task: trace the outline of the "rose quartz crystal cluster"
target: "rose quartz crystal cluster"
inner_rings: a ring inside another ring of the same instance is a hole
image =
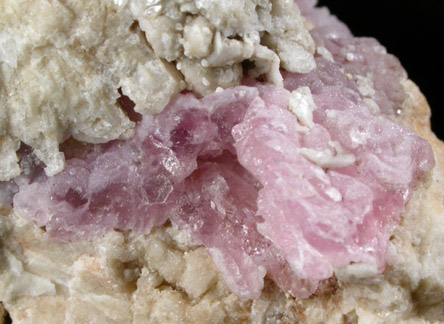
[[[354,262],[373,265],[379,272],[384,270],[389,238],[415,186],[434,165],[433,155],[428,143],[395,121],[403,97],[398,81],[406,75],[395,58],[387,54],[375,40],[354,38],[346,28],[322,10],[313,9],[311,1],[298,1],[302,10],[315,26],[311,32],[323,55],[316,55],[317,69],[305,75],[283,72],[285,89],[245,79],[244,86],[223,90],[202,98],[190,93],[178,95],[161,114],[143,117],[132,140],[99,145],[65,144],[67,166],[63,172],[51,178],[35,170],[16,180],[19,188],[13,199],[14,210],[18,215],[45,227],[48,237],[60,241],[92,239],[114,229],[146,233],[168,220],[188,233],[193,244],[204,244],[231,290],[242,298],[258,298],[267,276],[283,289],[298,297],[307,297],[315,291],[319,282],[332,276],[334,270]]]

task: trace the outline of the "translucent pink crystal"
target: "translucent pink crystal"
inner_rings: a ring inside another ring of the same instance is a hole
[[[139,124],[135,138],[129,141],[97,145],[81,150],[68,147],[69,152],[65,171],[53,177],[47,178],[41,175],[36,182],[21,185],[19,194],[14,197],[15,210],[24,217],[35,221],[40,226],[46,226],[49,236],[64,240],[75,240],[95,237],[113,229],[130,230],[146,233],[154,226],[163,224],[168,217],[170,197],[175,187],[179,184],[197,168],[197,155],[219,155],[231,146],[232,138],[227,135],[234,124],[240,121],[248,103],[257,95],[257,90],[253,88],[240,87],[198,101],[192,94],[178,96],[172,103],[169,109],[156,116],[145,116],[143,121]]]
[[[283,72],[285,89],[261,84],[254,80],[245,80],[245,86],[225,90],[200,99],[192,94],[181,94],[174,98],[165,111],[155,116],[131,116],[137,122],[136,135],[132,140],[95,145],[66,144],[64,148],[67,165],[62,173],[49,178],[24,155],[22,159],[23,168],[30,171],[16,180],[19,190],[12,200],[17,214],[44,227],[49,238],[61,241],[70,241],[94,238],[114,229],[146,233],[169,220],[187,232],[194,243],[206,246],[229,288],[241,298],[256,298],[260,295],[266,275],[284,290],[298,297],[307,297],[315,291],[319,281],[331,277],[334,269],[356,262],[373,264],[382,272],[389,238],[414,188],[434,164],[433,155],[428,143],[395,121],[403,96],[398,83],[406,74],[395,58],[384,53],[383,48],[373,40],[354,38],[345,26],[326,11],[313,8],[314,0],[298,0],[301,10],[315,24],[312,34],[318,46],[323,46],[332,53],[333,62],[317,54],[317,69],[305,75]],[[313,115],[314,126],[303,129],[296,116],[287,110],[291,91],[302,86],[309,86],[317,107]],[[353,155],[353,161],[342,166],[330,167],[322,166],[306,157],[306,150],[313,152],[329,151],[337,157],[343,154]],[[364,76],[373,82],[374,89],[371,98],[361,90],[354,75]],[[12,196],[17,189],[15,184],[4,185],[0,189]],[[353,49],[354,60],[346,57]],[[370,106],[368,99],[376,103]]]
[[[335,87],[326,87],[314,98],[318,107],[314,115],[315,125],[307,132],[303,132],[296,117],[287,110],[290,93],[286,89],[256,84],[256,87],[237,87],[200,99],[190,94],[178,96],[163,113],[155,116],[145,116],[138,126],[134,140],[86,147],[82,150],[67,146],[67,169],[50,179],[42,174],[28,184],[22,183],[14,199],[14,208],[19,215],[46,227],[47,234],[53,239],[66,241],[97,237],[112,229],[129,230],[147,234],[152,227],[161,225],[168,219],[189,232],[195,243],[205,245],[233,292],[244,298],[259,297],[266,273],[280,286],[296,296],[306,297],[313,293],[319,281],[330,277],[334,269],[355,262],[371,263],[383,270],[388,239],[410,195],[410,191],[433,165],[433,156],[427,143],[412,132],[381,116],[374,116],[363,103],[356,104]],[[357,162],[349,166],[332,170],[323,168],[304,157],[300,150],[306,148],[318,150],[329,149],[333,140],[355,155]],[[286,79],[298,77],[289,74]]]
[[[382,113],[386,115],[401,114],[405,93],[399,80],[407,79],[407,74],[396,57],[387,53],[386,49],[375,38],[361,37],[354,37],[346,25],[333,16],[326,7],[318,8],[314,7],[316,0],[295,0],[303,15],[315,26],[310,32],[317,47],[325,48],[332,54],[333,62],[329,62],[318,53],[316,57],[317,64],[321,67],[305,77],[303,82],[311,82],[314,87],[318,88],[325,84],[329,85],[343,83],[345,86],[344,90],[350,95],[360,95],[356,85],[356,78],[363,77],[370,80],[375,91],[372,97],[378,105]],[[346,75],[353,80],[344,81]]]
[[[315,96],[315,101],[319,107],[315,112],[314,120],[316,124],[308,133],[300,132],[296,117],[283,107],[276,106],[275,100],[268,100],[270,95],[255,99],[248,109],[244,120],[233,128],[239,162],[256,177],[263,186],[258,196],[258,214],[264,218],[264,222],[258,225],[259,231],[279,248],[294,271],[303,279],[322,280],[330,277],[334,268],[341,267],[353,262],[376,264],[382,271],[385,264],[385,253],[392,228],[397,222],[412,189],[423,174],[434,165],[429,146],[409,130],[379,116],[374,116],[365,105],[356,105],[332,87],[324,90],[321,95]],[[338,141],[344,149],[356,156],[356,163],[342,168],[325,169],[311,162],[300,153],[300,148],[311,148],[320,151],[329,148],[330,141]],[[276,90],[261,88],[266,92]]]

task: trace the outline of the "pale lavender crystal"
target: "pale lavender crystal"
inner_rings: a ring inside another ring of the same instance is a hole
[[[223,93],[198,100],[191,94],[178,96],[166,111],[156,116],[145,116],[137,128],[137,135],[130,141],[96,145],[83,152],[74,152],[72,159],[67,159],[66,168],[61,174],[47,178],[42,174],[35,182],[21,185],[19,194],[14,197],[14,206],[18,214],[28,219],[33,220],[40,226],[45,226],[50,236],[64,240],[75,240],[95,237],[115,228],[146,233],[154,226],[163,224],[168,217],[169,199],[174,188],[197,168],[197,155],[220,155],[224,149],[229,149],[232,141],[228,135],[233,125],[239,122],[248,104],[257,94],[257,90],[253,88],[240,87]]]
[[[68,165],[62,173],[48,178],[28,153],[22,156],[22,167],[27,171],[12,184],[1,184],[0,191],[12,195],[19,188],[13,199],[14,209],[18,215],[45,227],[48,238],[60,241],[70,241],[95,238],[113,229],[146,233],[169,220],[187,232],[194,243],[205,245],[232,292],[243,298],[258,298],[266,275],[285,291],[299,297],[309,297],[316,289],[319,281],[330,277],[335,269],[357,261],[372,264],[381,272],[385,266],[385,256],[390,236],[414,188],[434,164],[432,151],[426,141],[396,122],[396,113],[403,98],[399,82],[406,75],[397,60],[386,54],[380,45],[369,39],[355,39],[344,25],[326,11],[313,8],[315,1],[298,0],[301,9],[315,26],[312,33],[316,43],[331,52],[334,61],[316,55],[317,69],[305,75],[283,72],[285,89],[261,84],[254,80],[244,80],[245,86],[228,89],[199,99],[193,94],[181,94],[172,100],[165,111],[155,116],[132,116],[137,123],[135,138],[98,145],[67,144],[63,147]],[[294,114],[287,110],[291,91],[302,86],[309,86],[317,107],[313,115],[314,126],[304,129]],[[307,158],[306,150],[325,151],[353,156],[350,163],[332,168],[320,165]],[[355,77],[350,78],[347,74],[365,77],[371,80],[375,91],[371,96],[363,94]],[[353,60],[346,56],[353,49]],[[368,99],[372,99],[376,104],[370,107]]]
[[[376,93],[371,96],[379,106],[382,113],[386,115],[393,115],[400,114],[402,110],[402,103],[406,97],[400,81],[407,78],[407,74],[396,57],[387,53],[386,49],[374,38],[362,37],[354,37],[346,25],[338,20],[335,16],[331,15],[327,7],[315,8],[317,0],[294,0],[300,8],[302,13],[314,26],[310,32],[318,48],[323,47],[329,51],[332,55],[334,63],[327,62],[318,53],[316,57],[317,64],[322,66],[317,70],[311,73],[315,80],[321,72],[324,83],[343,83],[346,89],[350,88],[354,92],[359,93],[356,87],[351,87],[350,83],[356,83],[358,77],[364,77],[370,80]],[[352,82],[345,82],[337,79],[337,74],[348,75]],[[332,80],[327,80],[327,74]],[[330,64],[329,68],[323,67]]]
[[[349,36],[353,36],[346,25],[342,22],[338,20],[336,16],[332,15],[327,7],[315,7],[319,0],[295,0],[295,2],[298,6],[300,10],[302,15],[315,27],[323,27],[327,26],[332,28],[343,34],[348,34]]]

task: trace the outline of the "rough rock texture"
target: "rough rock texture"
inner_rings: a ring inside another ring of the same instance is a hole
[[[415,192],[402,219],[391,240],[391,249],[396,255],[384,274],[361,280],[363,269],[349,268],[336,275],[341,280],[333,279],[322,283],[317,293],[309,299],[300,300],[287,297],[267,279],[261,297],[253,301],[241,300],[229,291],[205,250],[187,241],[187,235],[171,226],[166,226],[147,236],[111,232],[101,239],[92,242],[64,243],[49,242],[43,237],[44,232],[31,223],[25,222],[3,209],[0,223],[2,254],[9,262],[2,262],[1,274],[10,273],[8,279],[2,282],[1,297],[12,318],[22,323],[71,323],[76,322],[103,323],[238,323],[243,321],[249,323],[385,323],[439,323],[444,316],[443,306],[444,286],[441,274],[444,269],[444,257],[438,242],[443,239],[444,227],[442,221],[444,192],[440,183],[444,182],[444,146],[430,131],[429,119],[430,113],[426,101],[415,86],[409,81],[404,83],[409,95],[403,105],[403,122],[428,140],[432,145],[438,165]],[[36,292],[46,290],[48,279],[58,293],[27,297],[29,287],[7,288],[12,282],[11,277],[20,273],[11,271],[11,260],[20,265],[24,272],[39,279],[34,286]]]
[[[279,283],[270,273],[265,279],[261,296],[251,301],[240,299],[226,287],[231,285],[223,271],[217,271],[210,258],[217,259],[221,255],[209,249],[210,254],[197,243],[204,243],[205,231],[198,242],[190,240],[189,229],[183,231],[169,223],[147,235],[115,231],[89,242],[63,243],[48,242],[42,229],[10,213],[11,196],[18,190],[14,183],[2,183],[0,226],[0,297],[14,321],[22,323],[81,323],[237,323],[241,322],[264,323],[428,323],[439,322],[444,316],[443,306],[444,284],[441,275],[444,269],[444,259],[440,246],[444,231],[443,216],[444,146],[430,131],[428,106],[418,89],[400,73],[393,82],[395,96],[384,96],[384,86],[378,88],[378,71],[385,71],[384,55],[378,59],[379,69],[368,73],[352,65],[340,76],[333,60],[353,62],[356,54],[365,60],[366,54],[357,49],[351,56],[337,51],[327,43],[317,47],[317,63],[325,63],[329,72],[322,74],[308,74],[305,79],[291,80],[286,86],[298,90],[290,96],[290,110],[303,126],[298,131],[307,130],[325,110],[318,106],[317,97],[322,98],[322,84],[332,88],[331,81],[350,85],[351,93],[347,91],[337,96],[365,103],[365,113],[384,114],[396,122],[407,125],[431,143],[437,162],[435,169],[420,183],[402,216],[400,225],[393,234],[388,245],[388,268],[381,274],[376,274],[373,268],[357,263],[336,270],[333,278],[321,282],[315,295],[307,299],[295,299],[283,293],[272,280]],[[310,6],[314,1],[298,1],[313,27],[331,23],[341,30],[345,28],[324,11],[311,11]],[[328,150],[337,154],[320,154],[310,151],[304,151],[306,158],[319,165],[337,156],[345,155],[342,163],[353,161],[353,156],[336,145]],[[207,175],[211,175],[217,165],[212,159],[200,162],[200,175],[189,177],[188,181],[197,185]],[[32,155],[24,155],[22,159],[22,167],[25,171],[24,181],[36,171]],[[315,100],[306,99],[308,91],[300,86],[309,86]],[[207,210],[224,208],[223,204],[215,202]],[[396,70],[400,67],[395,60],[392,69]],[[338,195],[330,191],[332,200]],[[229,162],[230,155],[221,156]],[[194,192],[185,193],[193,199]],[[398,103],[385,107],[386,102]],[[222,181],[214,181],[214,185],[220,185]],[[347,38],[338,38],[347,44]],[[306,109],[298,109],[302,104]]]
[[[365,104],[350,101],[336,88],[324,87],[320,94],[312,97],[309,88],[299,88],[292,96],[293,113],[287,110],[291,95],[287,89],[258,85],[256,87],[235,87],[198,99],[190,94],[177,96],[165,111],[155,116],[144,117],[136,129],[137,135],[131,140],[87,147],[77,153],[67,144],[67,169],[52,177],[37,173],[32,180],[25,176],[15,180],[20,188],[13,201],[15,214],[45,227],[50,239],[62,241],[94,238],[114,229],[125,230],[146,234],[155,226],[161,225],[168,219],[183,229],[187,229],[194,242],[205,245],[230,288],[237,296],[251,299],[259,297],[263,286],[263,277],[267,274],[285,291],[299,297],[307,297],[314,292],[319,281],[330,278],[334,270],[354,262],[369,268],[370,274],[380,272],[385,268],[388,239],[416,185],[435,164],[428,144],[411,131],[371,112]],[[310,101],[314,110],[306,112],[305,101]],[[298,78],[290,73],[286,78]]]
[[[143,98],[143,105],[136,109],[148,112],[158,112],[168,103],[169,97],[183,89],[180,74],[169,64],[158,59],[146,43],[143,35],[138,28],[131,28],[134,21],[128,12],[120,12],[107,2],[85,1],[52,2],[2,1],[0,5],[0,24],[2,31],[0,35],[0,88],[5,92],[0,98],[1,119],[5,118],[0,125],[0,135],[5,139],[0,142],[1,150],[12,164],[20,141],[32,147],[35,153],[46,165],[46,174],[53,175],[64,168],[64,158],[57,146],[71,136],[79,140],[95,143],[104,142],[118,138],[132,137],[134,125],[116,103],[119,96],[118,89],[131,87],[131,93],[138,105]],[[16,166],[12,168],[2,160],[0,171],[0,179],[6,180],[17,175],[21,170]]]
[[[273,10],[270,1],[160,1],[77,1],[23,1],[7,0],[0,2],[0,155],[0,181],[11,179],[21,173],[16,154],[21,142],[32,147],[39,159],[45,163],[47,175],[53,175],[64,169],[64,156],[59,150],[59,144],[70,138],[91,143],[100,143],[132,137],[134,125],[117,103],[119,91],[133,99],[137,113],[150,114],[161,112],[172,97],[185,88],[204,94],[212,92],[218,87],[228,87],[238,85],[243,77],[242,62],[248,60],[256,62],[249,71],[252,76],[266,75],[270,83],[283,84],[279,71],[280,63],[291,71],[308,72],[314,68],[314,45],[296,5],[291,1],[274,1]],[[263,46],[261,39],[267,37],[273,41]]]
[[[255,77],[265,74],[268,81],[281,85],[282,79],[278,70],[280,65],[289,71],[303,73],[311,71],[315,66],[313,58],[314,48],[313,40],[307,30],[297,7],[293,1],[282,0],[270,1],[245,0],[211,1],[189,0],[171,1],[167,0],[151,1],[130,0],[121,2],[122,6],[128,6],[144,31],[156,54],[167,61],[177,61],[176,67],[184,74],[188,89],[204,94],[212,93],[218,86],[226,87],[237,85],[243,76],[241,64],[245,59],[255,63],[249,74]]]

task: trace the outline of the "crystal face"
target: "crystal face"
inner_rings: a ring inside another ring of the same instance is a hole
[[[355,262],[371,264],[383,272],[389,238],[415,186],[434,165],[433,154],[427,142],[397,122],[395,113],[404,98],[398,84],[406,74],[396,59],[388,55],[375,40],[355,39],[344,26],[332,18],[316,25],[323,13],[300,1],[301,9],[315,24],[312,34],[318,47],[317,69],[307,74],[283,73],[284,89],[246,78],[243,86],[223,90],[201,98],[189,93],[177,95],[164,111],[154,116],[145,116],[137,122],[136,135],[131,140],[84,146],[76,143],[65,144],[66,170],[52,177],[35,171],[16,180],[19,190],[13,198],[14,210],[18,215],[45,227],[48,237],[62,242],[94,238],[114,229],[144,234],[168,220],[186,231],[194,243],[205,245],[232,292],[243,298],[258,298],[266,275],[284,290],[298,297],[308,297],[315,291],[319,281],[332,277],[334,269]]]
[[[187,231],[195,243],[205,245],[230,288],[241,297],[254,298],[259,296],[267,273],[284,289],[304,298],[315,290],[317,282],[330,277],[334,268],[357,262],[375,264],[382,272],[385,262],[385,253],[391,230],[396,224],[412,189],[418,181],[433,165],[433,156],[427,143],[409,130],[379,115],[373,115],[369,108],[360,102],[356,103],[345,96],[341,88],[328,86],[312,98],[317,107],[313,114],[313,127],[303,126],[288,108],[291,93],[286,89],[258,84],[228,89],[198,100],[193,94],[178,95],[165,111],[155,116],[144,116],[137,129],[137,134],[132,140],[93,146],[79,154],[74,148],[64,172],[49,178],[41,174],[35,181],[20,185],[20,190],[13,199],[16,213],[45,227],[50,238],[66,241],[94,238],[112,229],[129,230],[147,234],[152,227],[161,225],[168,219]],[[325,168],[316,159],[316,154],[334,163]],[[297,76],[289,74],[285,80],[292,83]]]

